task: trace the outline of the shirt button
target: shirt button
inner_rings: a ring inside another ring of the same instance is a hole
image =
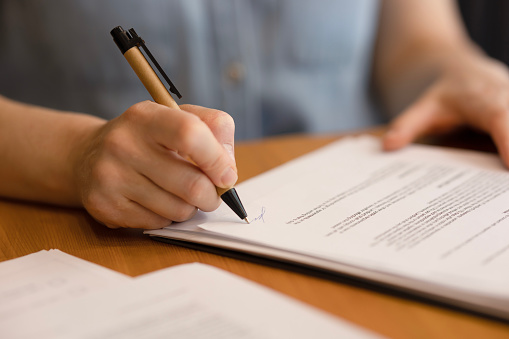
[[[226,69],[226,75],[229,80],[236,84],[240,82],[244,79],[245,73],[245,69],[243,64],[239,62],[235,61],[236,62],[231,62]]]

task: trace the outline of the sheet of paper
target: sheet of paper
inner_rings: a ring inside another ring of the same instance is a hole
[[[509,207],[509,174],[495,155],[416,145],[391,153],[381,151],[378,140],[370,136],[343,140],[266,173],[238,186],[237,190],[253,223],[249,225],[239,222],[224,205],[215,213],[202,213],[193,221],[168,229],[197,230],[196,225],[204,230],[225,236],[327,259],[355,266],[435,284],[456,290],[472,291],[487,298],[509,310]],[[165,235],[165,229],[147,233]]]
[[[61,303],[36,312],[29,312],[23,317],[16,317],[0,330],[6,337],[25,338],[187,338],[233,339],[256,338],[374,338],[378,336],[248,281],[221,270],[201,264],[187,264],[159,271],[134,279],[116,287],[70,301]]]
[[[116,272],[75,257],[57,250],[37,252],[26,256],[0,263],[0,329],[3,323],[8,323],[14,318],[22,316],[28,311],[41,308],[67,300],[72,300],[79,296],[87,295],[101,289],[117,285],[130,280],[131,278]]]

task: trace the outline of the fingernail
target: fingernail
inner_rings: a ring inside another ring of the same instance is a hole
[[[236,182],[238,178],[237,173],[230,167],[228,167],[224,172],[221,178],[224,187],[232,187]]]
[[[223,144],[223,146],[226,150],[227,152],[233,160],[235,160],[234,149],[233,150],[233,145],[229,144]]]

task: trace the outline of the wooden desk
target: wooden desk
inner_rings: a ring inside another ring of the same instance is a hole
[[[460,312],[349,285],[278,269],[157,242],[142,234],[142,230],[110,230],[92,220],[83,210],[63,208],[5,200],[0,200],[0,262],[44,249],[59,249],[70,254],[132,276],[136,276],[170,266],[198,261],[216,266],[252,280],[391,338],[509,338],[509,325]],[[316,137],[290,136],[240,144],[236,148],[240,182],[339,138],[326,136]],[[479,141],[476,136],[469,136],[468,141],[479,149]],[[453,141],[440,141],[457,146]]]

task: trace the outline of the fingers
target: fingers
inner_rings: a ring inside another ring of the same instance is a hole
[[[433,98],[425,97],[411,106],[391,123],[388,131],[383,139],[383,146],[385,150],[395,150],[403,147],[410,143],[414,140],[428,131],[433,123],[431,119],[439,109],[437,102]]]
[[[128,201],[136,203],[155,214],[172,221],[181,222],[190,219],[196,213],[197,209],[194,205],[189,204],[177,196],[167,191],[156,185],[149,179],[141,175],[133,175],[130,185],[125,190],[123,195]]]
[[[93,217],[110,227],[160,228],[170,225],[172,221],[180,222],[191,218],[197,211],[196,205],[200,203],[189,203],[173,193],[164,189],[145,176],[133,170],[133,168],[123,166],[112,159],[103,161],[95,167],[91,174],[92,178],[92,185],[88,191],[83,202],[85,207]],[[201,187],[193,183],[189,184],[182,180],[182,185],[185,191],[186,185],[190,185],[192,192],[193,186],[198,187],[200,199],[194,197],[189,200],[203,199],[209,211],[219,207],[220,201],[213,185],[204,174],[200,172],[198,182],[206,183]],[[176,177],[181,177],[177,167],[167,174]]]
[[[112,229],[121,228],[159,229],[172,225],[172,221],[161,216],[132,201],[125,200],[122,207],[121,205],[122,214],[117,214],[113,215],[110,213],[102,213],[102,211],[96,211],[92,209],[88,211],[98,222]]]
[[[471,110],[465,108],[461,105],[451,106],[438,99],[437,95],[431,92],[411,106],[391,123],[389,130],[383,138],[383,149],[388,150],[395,150],[405,146],[421,136],[446,132],[451,130],[460,125],[468,124],[490,134],[496,145],[505,166],[509,168],[509,107],[498,100],[487,101],[483,98],[474,99],[476,105],[468,105]]]
[[[394,121],[383,141],[383,147],[387,150],[394,150],[402,147],[419,137],[428,134],[434,134],[446,132],[462,125],[467,125],[490,134],[494,141],[505,165],[509,168],[509,73],[507,67],[491,59],[477,54],[468,54],[458,56],[454,63],[445,63],[440,75],[435,82],[421,98],[398,117]]]
[[[79,183],[83,205],[95,219],[112,228],[119,227],[159,228],[170,225],[172,221],[183,221],[192,217],[198,208],[204,211],[211,211],[217,208],[221,201],[216,192],[216,187],[231,187],[237,179],[235,163],[222,144],[229,144],[233,150],[233,121],[226,113],[194,106],[185,106],[193,113],[169,108],[150,102],[143,102],[133,106],[119,117],[110,121],[91,137],[87,151],[82,155],[83,159],[77,176]],[[186,154],[192,161],[182,157],[177,153]]]
[[[125,197],[118,188],[116,182],[112,182],[107,178],[102,178],[102,181],[110,181],[106,184],[98,185],[95,187],[90,187],[90,191],[84,195],[83,204],[91,216],[99,222],[110,228],[133,228],[156,229],[168,226],[172,223],[172,219],[164,217]]]
[[[148,151],[143,159],[139,159],[138,163],[133,164],[133,168],[147,180],[155,186],[166,192],[170,192],[181,201],[186,203],[191,206],[195,206],[204,211],[213,211],[218,207],[221,201],[217,194],[215,186],[206,175],[194,165],[183,159],[174,152],[170,151],[158,154],[154,151]],[[151,166],[153,159],[160,159],[157,166]],[[172,203],[160,198],[160,202],[167,204]],[[175,221],[183,221],[182,218],[171,218]],[[139,200],[132,195],[129,196],[134,200],[140,202]],[[152,192],[152,196],[156,197],[156,192]],[[148,201],[148,197],[142,201]],[[152,207],[151,210],[156,211]]]
[[[156,143],[170,150],[174,150],[190,158],[210,179],[216,186],[226,188],[233,186],[238,179],[234,160],[216,138],[210,129],[198,116],[185,111],[172,109],[159,105],[150,107],[150,112],[141,113],[149,116],[144,118],[150,121],[145,130],[146,136],[152,138]]]
[[[191,105],[182,105],[182,110],[193,114],[200,118],[209,128],[220,144],[225,143],[234,144],[234,137],[235,125],[232,117],[228,114],[222,111],[207,108],[199,106]]]
[[[235,126],[233,118],[227,113],[217,110],[212,110],[204,107],[192,105],[182,105],[181,109],[196,115],[207,125],[220,144],[225,148],[230,156],[234,159],[234,138]]]
[[[488,131],[496,145],[503,162],[505,166],[509,168],[509,109],[500,107],[491,113],[492,117],[491,122],[488,128]]]
[[[453,108],[448,106],[440,97],[438,87],[427,93],[415,103],[408,108],[390,124],[389,129],[382,141],[383,148],[388,151],[402,148],[422,136],[447,132],[462,124],[462,119],[455,113]]]

